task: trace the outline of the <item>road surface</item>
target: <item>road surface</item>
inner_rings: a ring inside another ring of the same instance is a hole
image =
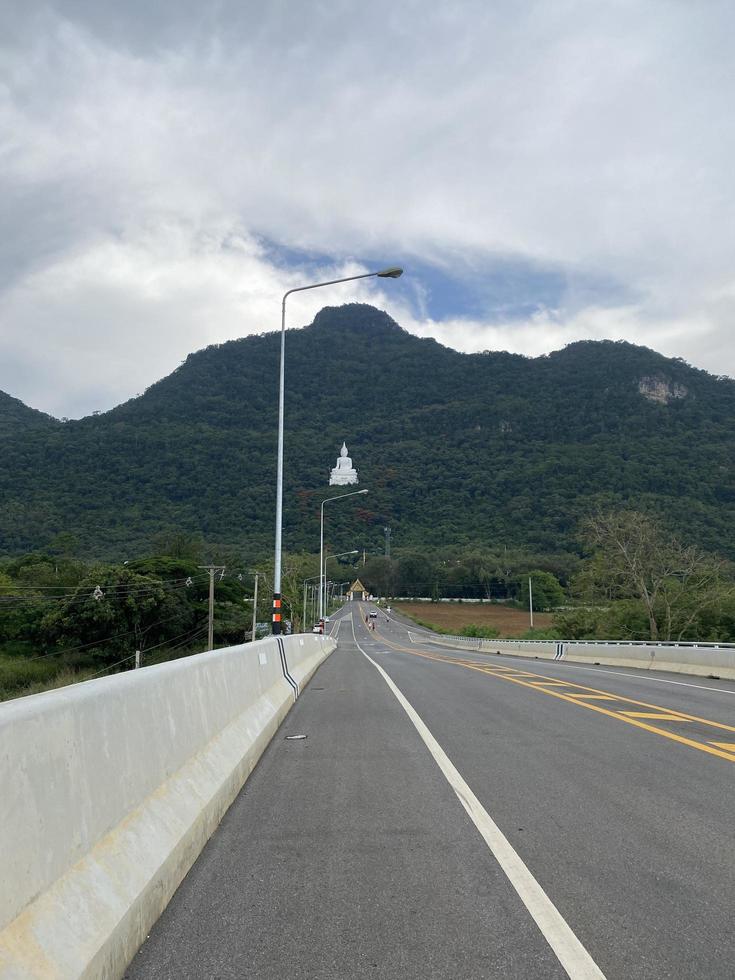
[[[735,682],[465,652],[428,642],[423,632],[380,612],[374,632],[363,621],[371,605],[351,603],[331,622],[339,647],[316,673],[126,974],[130,978],[321,978],[600,978],[729,978],[735,976]]]

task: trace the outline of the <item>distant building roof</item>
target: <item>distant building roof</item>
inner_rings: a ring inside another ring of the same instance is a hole
[[[366,592],[368,591],[358,578],[347,591],[351,593],[354,592]]]

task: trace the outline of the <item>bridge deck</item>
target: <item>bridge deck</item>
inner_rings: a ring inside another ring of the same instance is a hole
[[[130,978],[370,978],[592,977],[724,977],[731,974],[735,943],[731,926],[735,888],[733,848],[735,758],[696,747],[735,744],[735,683],[648,677],[620,671],[485,656],[423,644],[395,619],[368,632],[357,609],[347,607],[339,623],[339,648],[316,674],[126,974]],[[374,664],[385,669],[430,732],[422,734]],[[443,750],[456,768],[454,788],[440,765]],[[551,912],[535,905],[533,886],[545,892]],[[514,855],[529,877],[512,884]],[[498,845],[493,826],[507,838],[511,857]]]

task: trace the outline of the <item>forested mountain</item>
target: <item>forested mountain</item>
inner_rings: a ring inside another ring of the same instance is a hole
[[[329,510],[328,547],[381,550],[384,524],[392,526],[394,547],[477,543],[484,546],[523,545],[538,551],[574,550],[579,519],[598,507],[625,505],[657,514],[685,539],[735,557],[735,496],[733,435],[735,383],[627,343],[581,342],[536,360],[505,353],[462,354],[408,334],[384,313],[363,304],[323,309],[309,328],[287,332],[284,546],[312,551],[319,547],[319,502],[334,492],[326,482],[344,439],[369,495]],[[157,531],[178,528],[253,554],[269,552],[273,531],[279,334],[271,333],[213,346],[191,355],[179,369],[134,399],[106,413],[62,424],[0,395],[0,554],[45,548],[61,530],[75,533],[85,554],[120,559],[146,551]]]
[[[31,430],[48,430],[60,425],[59,421],[37,410],[30,408],[18,399],[0,391],[0,439],[18,437]],[[0,442],[0,453],[4,443]]]

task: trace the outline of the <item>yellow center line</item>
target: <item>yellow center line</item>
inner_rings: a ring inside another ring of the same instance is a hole
[[[395,650],[434,661],[457,665],[519,685],[616,719],[638,728],[731,762],[735,762],[735,746],[727,751],[724,746],[731,743],[700,742],[657,727],[629,715],[648,715],[644,713],[616,711],[581,699],[582,695],[571,691],[549,690],[549,684],[542,686],[538,679],[550,680],[544,675],[526,672],[510,675],[496,669],[494,665],[486,665],[469,661],[462,661],[402,646],[380,636],[381,641]],[[618,701],[651,709],[666,720],[687,722],[694,721],[713,727],[735,732],[735,727],[622,696],[569,682],[563,686],[606,696]],[[535,678],[533,682],[523,678]]]
[[[651,712],[641,712],[621,711],[620,714],[632,718],[644,718],[675,721],[685,723],[690,723],[690,719],[671,713]]]
[[[572,692],[567,692],[577,699],[592,700],[601,700],[616,701],[620,700],[618,696],[603,694],[592,694]]]

